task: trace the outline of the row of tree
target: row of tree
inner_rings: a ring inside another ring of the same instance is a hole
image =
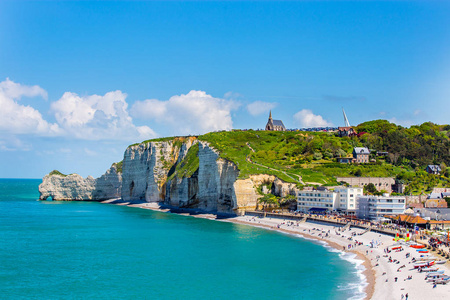
[[[418,166],[424,166],[430,164],[442,164],[449,165],[450,161],[450,125],[439,125],[429,122],[407,128],[391,123],[386,120],[376,120],[363,123],[357,126],[356,129],[359,133],[366,132],[358,138],[362,144],[370,149],[389,152],[388,159],[392,164],[407,164],[414,168]]]

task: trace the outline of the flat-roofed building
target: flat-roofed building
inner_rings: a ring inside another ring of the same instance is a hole
[[[312,190],[310,189],[306,189],[302,190],[297,193],[297,210],[304,212],[330,212],[334,210],[349,214],[355,214],[357,206],[357,197],[363,194],[363,189],[358,187],[337,187],[331,188],[320,187]]]
[[[338,187],[333,190],[337,193],[336,210],[347,214],[354,215],[356,214],[357,204],[357,198],[363,195],[363,188],[359,187],[347,187],[349,188],[342,187]]]
[[[330,212],[335,208],[335,204],[337,195],[335,192],[322,187],[312,190],[302,190],[297,193],[297,210],[303,212]]]
[[[406,201],[404,196],[390,196],[386,194],[382,196],[375,196],[371,195],[358,197],[357,204],[357,217],[361,219],[372,220],[380,220],[386,215],[394,215],[403,214],[405,210],[405,205]]]

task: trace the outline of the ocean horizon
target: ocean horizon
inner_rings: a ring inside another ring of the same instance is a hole
[[[319,242],[262,228],[122,206],[80,201],[65,202],[53,201],[36,201],[39,197],[38,187],[42,179],[0,179],[0,291],[2,299],[42,299],[119,298],[194,299],[203,298],[228,299],[232,298],[259,299],[277,298],[304,299],[362,299],[366,295],[361,291],[365,280],[360,262],[350,253],[344,253]]]

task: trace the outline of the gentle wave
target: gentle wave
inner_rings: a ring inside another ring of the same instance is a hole
[[[308,237],[300,234],[281,232],[287,234],[310,241],[325,247],[329,252],[338,253],[339,258],[349,262],[354,265],[355,269],[355,273],[361,281],[358,283],[349,283],[344,286],[338,286],[338,289],[344,291],[353,291],[353,296],[348,300],[361,300],[366,298],[366,294],[363,290],[368,286],[368,282],[364,272],[366,269],[364,265],[363,266],[364,261],[356,258],[357,256],[356,254],[342,251],[330,246],[326,241]]]
[[[338,286],[338,289],[344,291],[353,291],[354,295],[348,300],[360,300],[365,299],[366,295],[364,289],[368,286],[368,282],[364,272],[366,269],[364,265],[363,266],[364,261],[356,258],[357,256],[356,254],[342,251],[330,246],[326,241],[306,236],[301,234],[285,232],[286,231],[279,231],[278,228],[270,228],[260,225],[252,224],[252,226],[259,228],[271,230],[281,233],[293,236],[319,244],[324,247],[330,252],[338,253],[339,258],[349,262],[354,265],[355,269],[355,273],[361,281],[358,283],[349,283],[344,286]]]
[[[342,251],[343,250],[338,250],[329,246],[326,247],[330,250],[328,251],[339,253],[340,258],[349,262],[355,266],[355,272],[360,279],[360,283],[349,283],[345,286],[340,286],[339,289],[342,290],[354,290],[355,295],[348,299],[355,300],[363,299],[366,297],[366,293],[363,291],[368,284],[366,276],[363,274],[366,269],[364,265],[363,266],[364,261],[356,258],[357,256],[356,254]]]

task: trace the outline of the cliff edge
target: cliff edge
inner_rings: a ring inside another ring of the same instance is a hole
[[[50,197],[54,200],[93,200],[98,201],[115,198],[121,198],[125,201],[138,201],[157,202],[176,207],[198,209],[215,213],[240,214],[246,210],[254,210],[261,196],[258,192],[258,188],[263,184],[273,184],[276,193],[282,195],[293,192],[296,184],[285,183],[272,175],[252,175],[247,178],[239,178],[239,169],[236,164],[219,156],[219,152],[210,146],[208,142],[202,141],[195,137],[179,137],[160,141],[149,141],[129,146],[125,151],[121,172],[118,171],[118,165],[114,164],[106,173],[96,180],[90,176],[85,179],[76,174],[70,175],[63,175],[58,172],[53,172],[45,176],[42,183],[39,187],[40,199],[44,200]]]
[[[39,186],[40,200],[46,200],[49,198],[56,201],[68,201],[72,200],[95,201],[99,201],[121,197],[122,181],[122,176],[119,164],[113,164],[110,169],[103,175],[95,180],[91,175],[84,179],[81,175],[75,174],[65,175],[57,171],[53,171],[44,177],[42,182]]]

